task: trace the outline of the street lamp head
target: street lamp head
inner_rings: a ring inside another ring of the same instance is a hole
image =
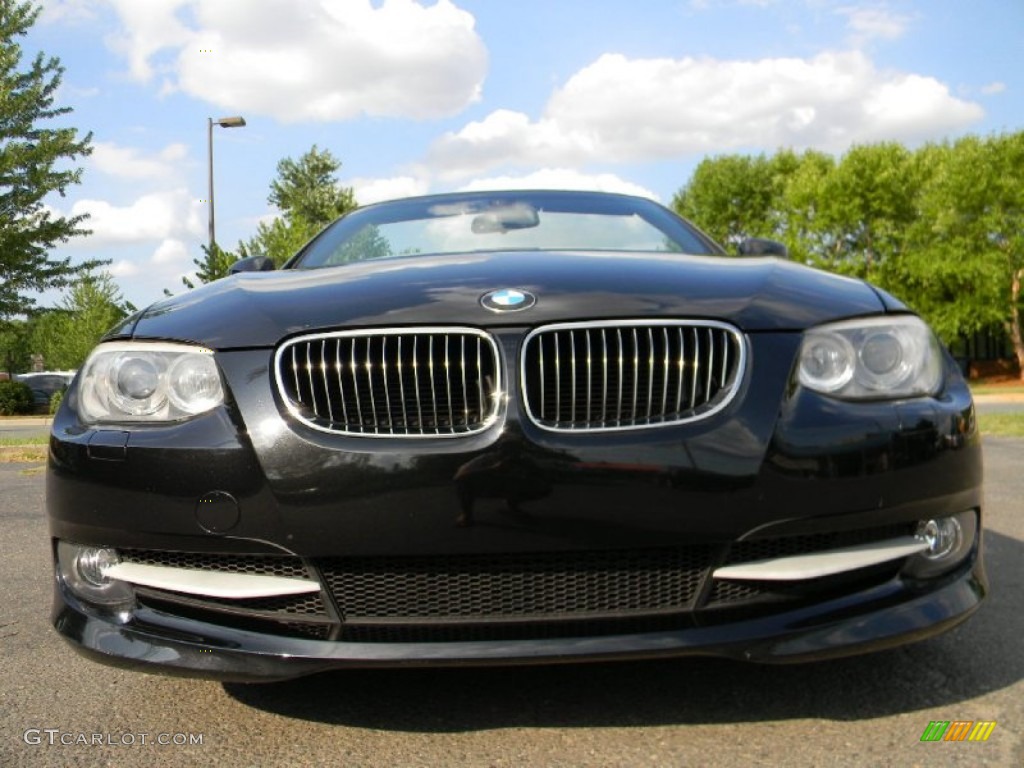
[[[245,119],[240,116],[233,116],[229,117],[225,117],[212,121],[216,124],[226,128],[237,127],[244,127],[246,123]]]

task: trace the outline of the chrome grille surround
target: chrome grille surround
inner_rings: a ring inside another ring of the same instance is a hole
[[[500,355],[495,339],[481,330],[464,327],[406,327],[344,331],[310,334],[287,340],[278,347],[275,356],[275,377],[278,391],[289,412],[302,423],[323,432],[353,436],[414,438],[459,437],[484,431],[496,423],[503,394]]]
[[[520,360],[524,409],[531,422],[544,429],[559,432],[600,432],[671,426],[706,418],[725,408],[736,395],[743,380],[747,361],[747,344],[741,332],[729,324],[711,320],[671,320],[633,319],[552,324],[537,328],[525,337]]]

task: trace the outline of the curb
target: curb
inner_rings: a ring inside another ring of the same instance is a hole
[[[975,403],[995,404],[1006,403],[1024,403],[1024,393],[1007,393],[1003,394],[993,393],[988,393],[984,394],[976,394],[972,396]]]

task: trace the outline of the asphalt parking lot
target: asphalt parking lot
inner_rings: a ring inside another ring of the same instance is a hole
[[[0,517],[4,544],[0,561],[0,648],[0,766],[86,765],[591,766],[775,765],[1024,766],[1024,513],[1024,439],[986,439],[986,560],[994,594],[980,612],[959,629],[920,644],[871,656],[802,666],[762,667],[715,660],[686,660],[539,668],[369,671],[336,673],[275,685],[228,685],[123,672],[86,661],[70,650],[49,627],[50,579],[41,467],[0,463]],[[987,743],[921,743],[920,737],[931,720],[985,720],[998,722]]]

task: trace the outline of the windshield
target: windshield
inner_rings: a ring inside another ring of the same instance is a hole
[[[303,250],[290,266],[300,268],[324,267],[378,258],[504,250],[567,250],[657,252],[703,254],[718,253],[713,245],[672,213],[652,201],[624,196],[593,193],[548,192],[494,192],[441,195],[382,203],[357,210],[332,225]]]

